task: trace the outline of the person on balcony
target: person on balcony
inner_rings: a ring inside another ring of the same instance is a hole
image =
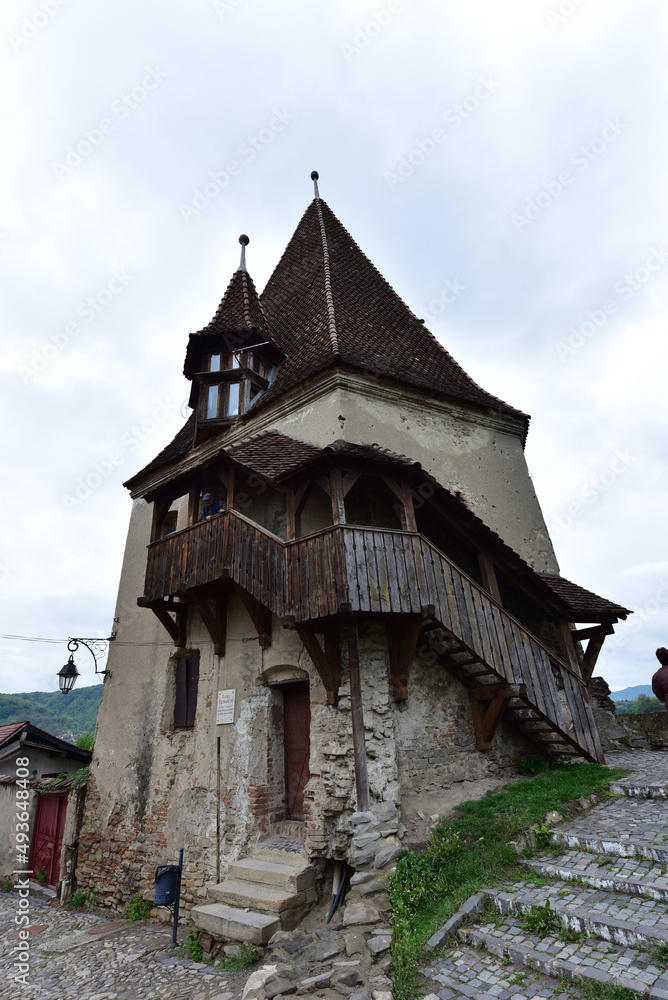
[[[656,656],[661,665],[660,669],[653,675],[651,684],[654,695],[660,700],[664,701],[668,711],[668,649],[661,647],[656,650]]]
[[[203,502],[202,511],[200,516],[200,520],[211,520],[211,517],[221,512],[225,509],[225,503],[213,498],[213,495],[209,491],[203,495]]]

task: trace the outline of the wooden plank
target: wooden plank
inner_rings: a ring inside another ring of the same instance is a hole
[[[380,604],[380,610],[385,613],[392,612],[394,609],[391,603],[390,592],[390,573],[388,559],[388,550],[384,533],[377,531],[373,531],[373,539],[374,553],[378,577],[379,596]]]
[[[527,698],[532,705],[537,705],[537,696],[532,675],[526,670],[520,631],[513,620],[506,615],[502,615],[503,628],[509,650],[513,663],[513,681],[526,684]]]
[[[416,597],[415,603],[421,607],[428,604],[433,603],[427,599],[423,552],[424,547],[422,537],[416,534],[408,537],[410,544],[410,549],[407,556],[408,583]]]
[[[458,631],[452,630],[453,632],[469,649],[473,649],[473,643],[474,639],[468,614],[468,610],[465,593],[463,587],[463,577],[453,568],[453,579],[454,589],[458,612],[459,626]]]
[[[353,611],[360,610],[369,610],[367,586],[358,581],[358,573],[364,564],[363,553],[361,560],[357,550],[361,544],[358,529],[348,528],[343,529],[338,528],[339,536],[343,540],[342,553],[344,561],[346,585],[348,597],[347,603],[349,603]],[[341,603],[346,603],[345,598]]]
[[[368,609],[376,612],[380,611],[380,601],[379,584],[374,550],[373,537],[373,532],[358,528],[356,532],[357,536],[362,536],[364,543],[364,565],[366,569],[367,578],[368,600]],[[359,563],[361,553],[358,546],[357,558]]]
[[[507,643],[502,621],[502,612],[497,606],[491,605],[491,612],[501,657],[504,667],[504,674],[511,683],[515,683],[515,673],[509,648]]]
[[[383,534],[384,542],[387,572],[388,578],[388,591],[391,611],[396,614],[405,613],[410,610],[410,602],[404,603],[401,593],[401,589],[399,581],[399,572],[397,564],[397,556],[395,544],[396,533],[387,531]]]

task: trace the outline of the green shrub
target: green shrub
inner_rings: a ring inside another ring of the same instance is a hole
[[[132,921],[136,921],[146,918],[152,907],[152,903],[142,898],[140,894],[136,894],[130,902],[126,906],[123,912],[124,918]]]
[[[73,908],[79,908],[85,905],[88,898],[87,893],[83,890],[78,890],[71,894],[67,901],[67,905]]]
[[[244,942],[238,946],[236,953],[231,955],[226,956],[217,963],[216,967],[224,971],[236,971],[250,968],[257,964],[261,959],[261,955],[255,947]]]
[[[533,905],[525,915],[522,922],[525,929],[531,933],[537,935],[541,940],[549,934],[558,932],[559,924],[557,915],[551,908],[550,900],[548,898],[543,906],[537,905]]]
[[[13,883],[8,877],[2,886],[1,891],[8,893],[12,892],[14,887]]]
[[[93,749],[94,739],[94,734],[90,731],[77,737],[75,745],[79,748],[90,751]]]
[[[202,945],[193,932],[193,928],[190,928],[183,945],[183,950],[189,954],[194,962],[202,962],[203,952]]]

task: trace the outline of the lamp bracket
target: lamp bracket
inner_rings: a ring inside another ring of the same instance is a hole
[[[94,659],[95,669],[95,673],[99,675],[112,676],[112,672],[107,669],[98,670],[98,661],[102,659],[108,650],[110,642],[114,640],[115,636],[107,638],[72,638],[68,639],[67,647],[70,652],[74,653],[78,650],[79,646],[85,647]]]

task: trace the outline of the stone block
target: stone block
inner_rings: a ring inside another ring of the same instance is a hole
[[[390,949],[391,943],[391,936],[387,936],[374,937],[370,938],[367,943],[367,948],[371,955],[375,956]]]
[[[369,988],[365,988],[358,991],[356,991],[350,994],[350,1000],[374,1000],[372,991]]]
[[[403,849],[396,837],[392,836],[382,842],[383,846],[378,849],[374,857],[374,866],[377,870],[381,870],[394,861],[399,857]]]
[[[344,972],[339,976],[337,981],[345,986],[353,988],[354,987],[363,984],[363,979],[356,968],[350,968]]]
[[[264,989],[266,1000],[273,1000],[275,996],[289,994],[297,991],[297,984],[289,979],[282,977],[266,983]]]
[[[350,933],[345,935],[346,954],[350,957],[366,953],[366,936],[362,933]]]
[[[344,927],[378,923],[381,919],[381,915],[377,908],[365,902],[347,904],[345,908],[343,919]]]
[[[308,989],[317,989],[329,986],[330,981],[334,971],[331,969],[316,976],[310,977],[305,979],[300,982],[300,987]]]

